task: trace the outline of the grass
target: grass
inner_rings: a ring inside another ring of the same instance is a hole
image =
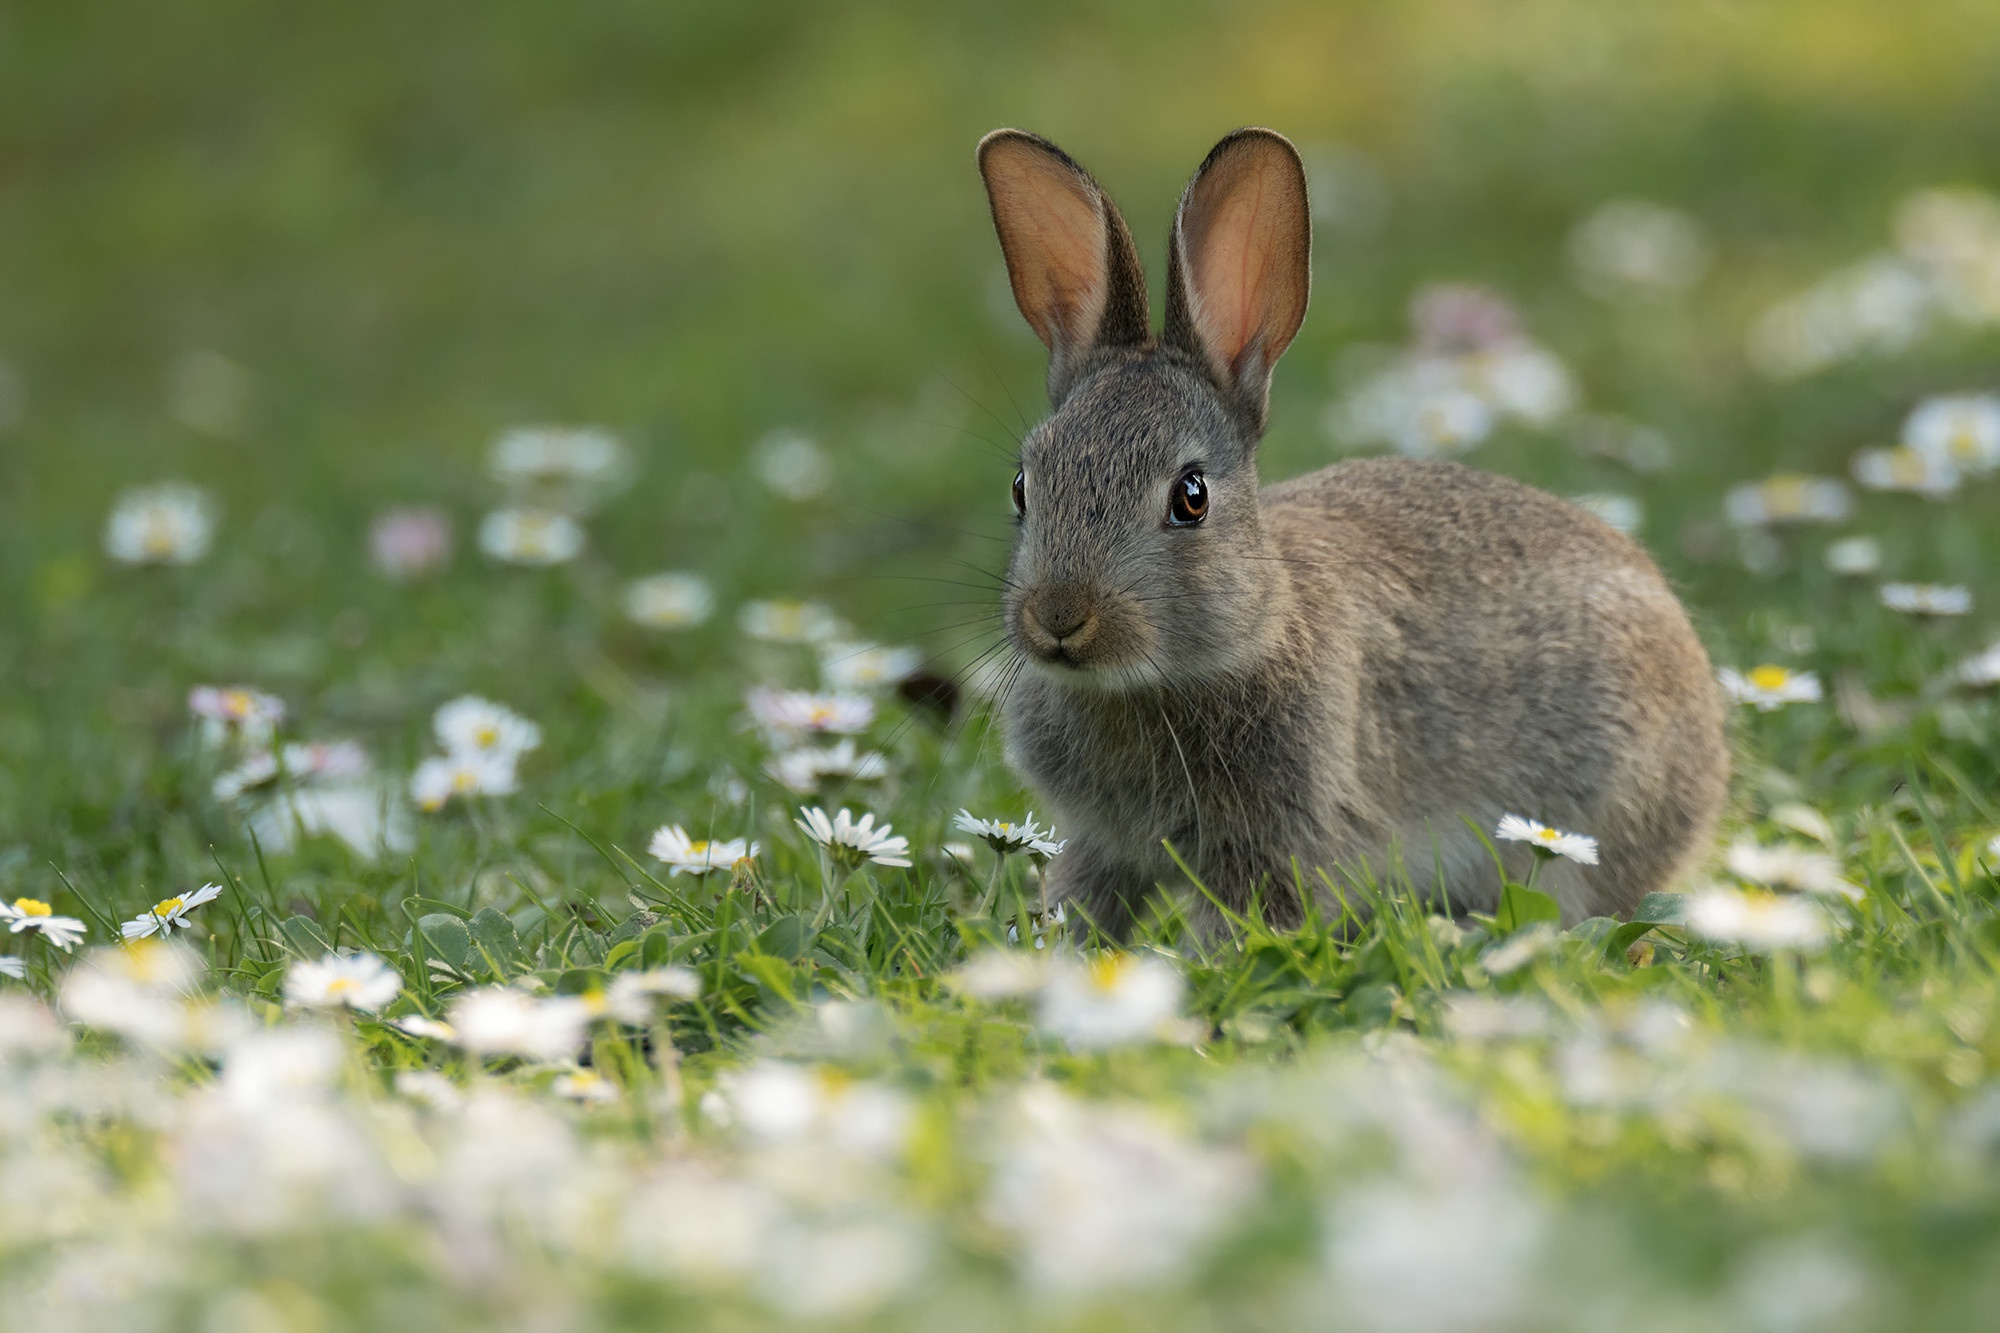
[[[1727,488],[1781,471],[1839,476],[1929,394],[1989,388],[2000,333],[1941,321],[1902,348],[1787,380],[1759,374],[1743,349],[1760,310],[1890,241],[1891,210],[1915,188],[1994,179],[1994,16],[1962,6],[1775,5],[1739,12],[1582,6],[1025,6],[1001,15],[900,4],[548,11],[524,3],[286,15],[214,0],[175,11],[27,4],[1,17],[0,354],[21,388],[0,445],[0,885],[88,923],[93,945],[163,897],[223,883],[187,933],[218,1009],[146,1001],[217,1036],[150,1043],[37,1024],[70,961],[23,934],[0,1022],[0,1304],[9,1327],[752,1327],[775,1323],[1068,1328],[1980,1328],[2000,1269],[1999,704],[1949,674],[1994,637],[2000,551],[1992,476],[1936,501],[1859,491],[1849,520],[1745,538],[1723,518]],[[969,146],[1002,122],[1045,130],[1101,173],[1155,268],[1174,192],[1215,136],[1248,121],[1360,154],[1364,203],[1319,219],[1313,314],[1278,374],[1264,476],[1287,477],[1338,455],[1321,422],[1351,382],[1357,344],[1402,344],[1410,294],[1439,279],[1492,285],[1572,370],[1587,410],[1662,430],[1673,461],[1647,472],[1579,447],[1575,426],[1502,425],[1469,459],[1565,494],[1623,493],[1719,665],[1814,669],[1827,699],[1733,717],[1736,778],[1724,837],[1817,847],[1861,892],[1822,949],[1761,951],[1705,940],[1675,920],[1549,925],[1524,886],[1496,918],[1436,919],[1411,873],[1377,869],[1294,930],[1248,916],[1206,939],[1169,903],[1115,959],[1075,920],[1043,952],[1007,943],[1038,898],[1029,862],[946,854],[954,811],[1016,817],[1029,808],[974,690],[951,715],[889,695],[863,743],[887,755],[887,776],[818,794],[892,820],[916,865],[837,876],[803,835],[742,704],[750,684],[811,685],[815,651],[746,638],[735,613],[750,598],[818,597],[872,641],[917,643],[949,675],[988,646],[1014,440],[1040,409],[1040,350],[1007,307]],[[516,792],[415,816],[408,847],[370,861],[330,837],[266,847],[211,787],[236,754],[202,747],[184,707],[191,686],[244,682],[286,699],[285,739],[354,737],[400,791],[446,699],[485,694],[542,726]],[[589,517],[586,553],[550,570],[485,561],[470,535],[501,493],[482,461],[499,430],[536,419],[605,423],[631,447],[634,481]],[[686,969],[690,990],[632,1025],[595,1020],[579,1053],[608,1099],[564,1097],[569,1062],[471,1055],[395,1027],[494,983],[582,998],[659,969]],[[1711,270],[1679,300],[1604,302],[1574,281],[1564,237],[1605,198],[1669,202],[1706,228]],[[1093,1045],[1058,1010],[1069,962],[1016,998],[977,998],[960,969],[992,951],[1042,961],[1075,946],[1113,988],[1176,977],[1175,1019]],[[101,553],[104,518],[123,489],[177,476],[220,502],[215,550],[188,568],[125,568]],[[285,977],[333,949],[378,953],[405,982],[385,1015],[282,1018]],[[398,584],[368,566],[368,523],[388,504],[440,506],[459,530],[448,569]],[[621,613],[625,581],[665,567],[700,571],[720,608],[696,629],[648,631]],[[763,844],[753,870],[672,878],[644,847],[663,822]],[[760,480],[760,441],[788,429],[818,440],[831,481],[801,501]],[[1916,620],[1878,603],[1885,578],[1968,585],[1970,616]],[[207,413],[188,395],[206,349],[241,370],[240,400]],[[1854,533],[1880,541],[1879,576],[1833,574],[1824,547]]]

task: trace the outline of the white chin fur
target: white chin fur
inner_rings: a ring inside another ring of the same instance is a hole
[[[1071,688],[1106,693],[1121,693],[1162,683],[1164,676],[1154,664],[1145,661],[1107,666],[1072,667],[1054,663],[1030,653],[1026,655],[1032,668],[1046,679]]]

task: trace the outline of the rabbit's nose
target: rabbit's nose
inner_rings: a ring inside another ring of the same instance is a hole
[[[1095,620],[1092,599],[1081,590],[1069,587],[1054,587],[1040,590],[1029,600],[1026,609],[1036,625],[1056,643],[1068,646],[1082,646],[1070,641],[1087,638]]]

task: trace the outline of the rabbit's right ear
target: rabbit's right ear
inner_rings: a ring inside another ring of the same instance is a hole
[[[1143,345],[1150,338],[1145,284],[1136,249],[1120,213],[1087,172],[1049,141],[1019,130],[1001,129],[988,134],[979,144],[977,157],[1017,305],[1051,354],[1048,381],[1051,402],[1060,404],[1092,350],[1102,347]]]

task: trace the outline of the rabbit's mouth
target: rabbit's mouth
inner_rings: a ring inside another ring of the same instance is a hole
[[[1035,662],[1076,683],[1115,685],[1134,675],[1133,665],[1144,660],[1143,629],[1129,616],[1075,586],[1057,586],[1035,589],[1011,606],[1010,626],[1016,645]]]

